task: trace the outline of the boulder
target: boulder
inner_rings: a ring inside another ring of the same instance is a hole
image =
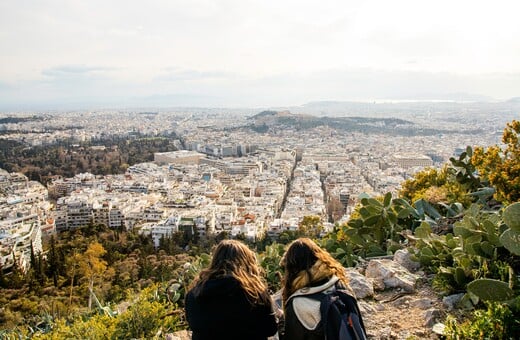
[[[456,305],[461,301],[465,294],[463,293],[458,293],[460,294],[455,294],[447,296],[442,299],[444,305],[448,311],[455,309]]]
[[[434,308],[430,308],[424,312],[424,317],[425,321],[424,325],[427,327],[432,327],[437,323],[437,319],[441,316],[441,311],[438,309]]]
[[[374,288],[372,282],[370,281],[356,270],[352,268],[346,268],[345,272],[346,276],[349,280],[349,284],[355,294],[357,299],[361,299],[374,296]]]
[[[182,330],[172,333],[166,334],[165,337],[166,340],[191,340],[191,332],[187,330]]]
[[[408,249],[399,249],[401,250],[397,250],[394,254],[393,260],[401,265],[407,269],[411,272],[413,272],[417,271],[420,267],[420,263],[411,259],[411,254]]]
[[[417,279],[417,277],[411,273],[404,267],[393,260],[381,259],[379,260],[371,260],[368,265],[366,271],[366,278],[374,278],[374,282],[383,282],[385,288],[400,288],[407,292],[414,292]]]
[[[413,307],[416,307],[425,310],[430,308],[433,307],[433,306],[435,302],[430,299],[426,298],[422,298],[420,299],[414,300],[409,304]]]

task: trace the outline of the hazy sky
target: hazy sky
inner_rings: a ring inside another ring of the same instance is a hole
[[[461,93],[482,95],[498,99],[520,96],[520,1],[441,0],[321,1],[177,0],[118,1],[112,0],[0,0],[0,108],[46,105],[55,107],[86,104],[127,106],[138,105],[260,106],[296,105],[319,100],[430,99],[453,97],[468,98]]]

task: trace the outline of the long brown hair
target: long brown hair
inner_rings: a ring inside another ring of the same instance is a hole
[[[299,289],[312,285],[325,279],[329,279],[334,275],[338,277],[343,284],[348,288],[348,280],[345,275],[345,270],[341,264],[336,260],[325,250],[318,246],[315,242],[308,238],[299,238],[291,243],[281,261],[281,265],[285,272],[282,282],[282,295],[284,306],[290,296]]]
[[[194,290],[195,295],[198,295],[206,282],[211,279],[220,278],[230,276],[237,280],[251,303],[270,304],[271,302],[266,283],[263,277],[263,272],[258,263],[254,252],[249,249],[246,245],[236,240],[222,240],[214,249],[210,266],[200,272],[199,276],[192,282],[191,286]]]

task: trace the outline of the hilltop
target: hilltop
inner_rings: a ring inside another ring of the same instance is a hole
[[[291,113],[289,110],[277,111],[270,110],[261,112],[248,118],[251,124],[243,128],[249,128],[258,133],[265,133],[283,129],[288,130],[308,130],[321,127],[328,127],[342,133],[356,132],[367,133],[381,133],[390,135],[421,136],[435,135],[443,133],[459,133],[476,134],[482,131],[475,129],[469,129],[464,131],[429,128],[420,125],[410,120],[395,118],[365,117],[358,116],[340,117],[317,116],[308,114]]]

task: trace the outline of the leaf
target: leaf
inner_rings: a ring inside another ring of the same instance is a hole
[[[426,222],[422,222],[420,226],[415,230],[414,235],[420,238],[425,238],[429,237],[432,231],[430,225]]]
[[[496,246],[500,246],[500,242],[498,233],[497,228],[491,221],[487,220],[485,220],[482,224],[483,229],[487,232],[486,236],[489,242]]]
[[[386,207],[389,207],[391,203],[392,199],[392,194],[389,192],[388,191],[384,197],[383,205]]]
[[[364,224],[367,226],[372,226],[376,224],[379,221],[380,217],[381,216],[376,215],[372,215],[364,220]]]
[[[482,241],[484,242],[480,243],[480,246],[483,252],[487,254],[490,258],[493,257],[495,248],[491,243],[487,241]]]
[[[352,228],[356,228],[357,229],[363,227],[363,220],[361,219],[352,219],[346,224]]]
[[[466,277],[465,273],[463,269],[459,267],[458,267],[455,269],[454,278],[456,282],[459,286],[463,286],[464,285],[466,281]]]
[[[366,218],[370,216],[371,214],[369,210],[365,207],[361,207],[359,210],[360,215],[364,218]]]
[[[371,206],[379,207],[382,208],[383,206],[383,204],[376,199],[372,198],[370,198],[369,197],[368,202]]]
[[[478,296],[481,300],[496,301],[506,301],[514,297],[514,291],[510,289],[508,283],[502,281],[491,279],[478,279],[469,283],[467,286],[468,291]]]
[[[500,237],[500,240],[503,246],[507,249],[512,253],[518,256],[520,256],[520,233],[517,232],[511,229],[507,229]]]
[[[336,249],[335,254],[337,255],[341,255],[346,253],[347,252],[343,249],[339,247],[337,248]]]
[[[388,220],[392,223],[391,224],[395,225],[397,222],[397,216],[391,211],[389,211],[387,215]]]
[[[397,216],[398,219],[402,219],[406,218],[411,215],[411,213],[410,209],[406,208],[400,210]]]
[[[463,238],[467,238],[474,234],[468,229],[464,227],[460,226],[454,226],[453,231],[455,236],[460,236]]]
[[[517,232],[520,232],[520,202],[516,202],[506,207],[503,213],[503,218],[506,225],[513,230]]]

